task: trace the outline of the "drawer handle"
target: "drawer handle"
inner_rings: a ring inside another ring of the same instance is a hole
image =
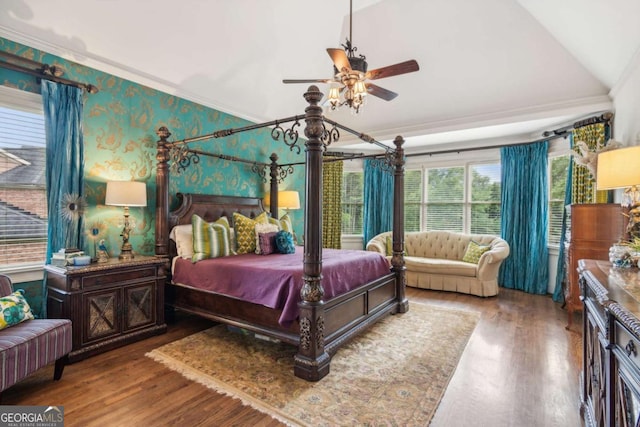
[[[636,347],[633,341],[631,340],[629,340],[629,341],[625,347],[625,348],[627,355],[627,356],[631,356],[632,353],[635,358],[637,356],[637,352]]]

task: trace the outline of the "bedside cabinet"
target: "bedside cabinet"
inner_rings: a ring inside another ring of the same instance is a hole
[[[164,288],[166,260],[154,257],[137,256],[131,260],[110,259],[108,263],[94,263],[88,266],[68,267],[62,268],[49,265],[45,266],[47,282],[47,312],[49,318],[66,318],[72,320],[73,330],[73,347],[68,359],[72,362],[167,331],[164,316]]]

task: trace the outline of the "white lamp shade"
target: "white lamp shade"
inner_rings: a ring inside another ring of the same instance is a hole
[[[147,206],[146,185],[144,182],[130,181],[108,181],[106,187],[105,204],[113,206],[125,206],[130,207],[143,206]]]
[[[629,187],[640,184],[640,145],[603,152],[598,154],[597,163],[596,189],[603,190]]]
[[[291,210],[300,209],[300,204],[299,193],[296,191],[278,191],[278,208]],[[266,206],[270,206],[270,193],[266,193],[265,202]]]

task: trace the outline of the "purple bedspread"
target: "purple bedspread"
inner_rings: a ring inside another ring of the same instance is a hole
[[[303,282],[303,247],[296,247],[296,254],[275,254],[265,255],[247,254],[204,260],[194,263],[187,259],[177,259],[173,270],[173,282],[222,294],[283,311],[278,322],[287,328],[298,316],[298,303]],[[385,257],[376,252],[352,250],[323,249],[322,269],[324,296],[326,300],[390,273],[390,266]]]

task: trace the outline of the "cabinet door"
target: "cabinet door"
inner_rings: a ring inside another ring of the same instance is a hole
[[[111,289],[87,292],[82,295],[85,318],[83,328],[83,344],[89,343],[93,341],[119,334],[121,330],[119,313],[121,305],[120,298],[120,290],[116,288]]]
[[[606,342],[603,338],[598,324],[591,312],[589,311],[590,307],[587,304],[587,315],[585,324],[586,328],[584,332],[585,346],[584,377],[585,389],[586,395],[584,400],[587,404],[594,425],[599,427],[606,425],[606,378],[605,374],[606,370]]]
[[[616,370],[615,381],[614,411],[615,421],[614,425],[619,426],[636,426],[640,425],[640,393],[637,388],[638,380],[638,373],[633,373],[634,369],[629,369],[628,365],[619,362]],[[621,360],[617,358],[617,363]]]
[[[124,332],[141,327],[145,327],[156,322],[155,315],[156,311],[155,300],[155,282],[146,282],[144,283],[128,286],[124,288]]]
[[[614,426],[638,426],[640,415],[640,341],[620,320],[614,318],[612,351],[613,359],[613,408]]]

